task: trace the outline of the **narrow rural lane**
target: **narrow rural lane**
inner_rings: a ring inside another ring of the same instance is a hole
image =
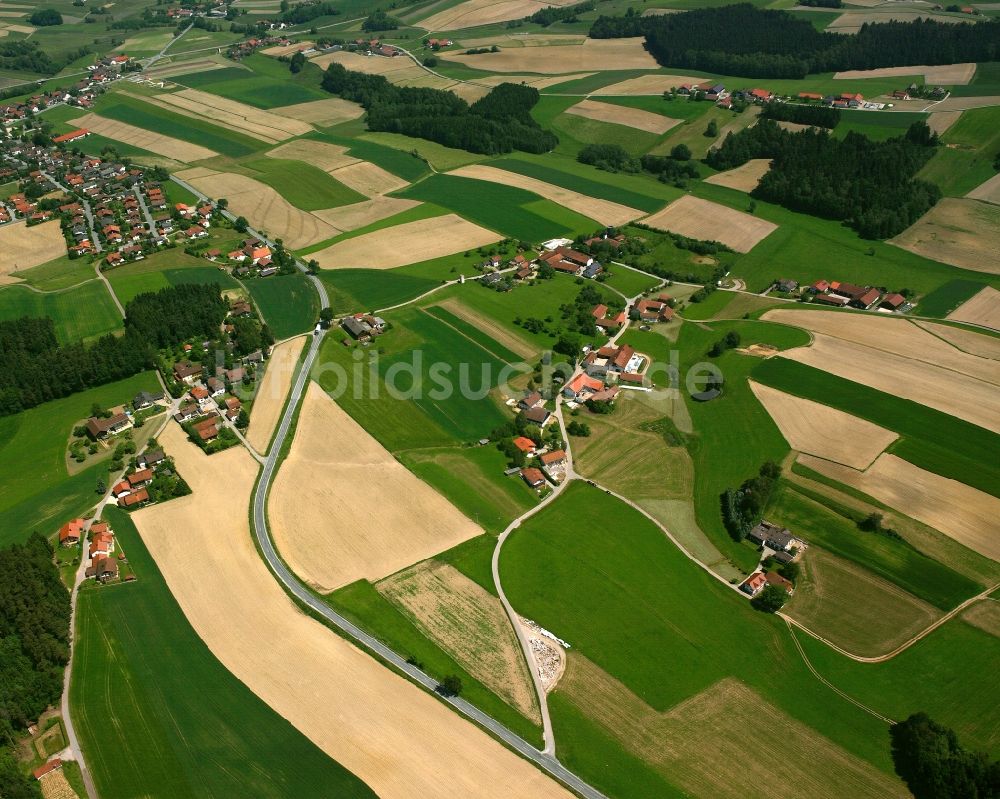
[[[325,336],[325,330],[314,334],[308,353],[298,372],[269,454],[266,459],[253,497],[252,516],[255,537],[267,563],[279,581],[296,599],[344,633],[356,643],[384,660],[429,691],[438,692],[439,683],[369,634],[333,610],[325,603],[313,595],[283,563],[274,546],[267,523],[266,502],[269,489],[280,460],[280,455]],[[539,750],[460,696],[442,696],[453,708],[485,729],[512,749],[533,762],[556,779],[587,799],[607,799],[601,793],[560,764],[553,755]]]

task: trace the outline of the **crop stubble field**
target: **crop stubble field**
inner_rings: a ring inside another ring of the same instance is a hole
[[[566,113],[600,121],[634,128],[658,135],[662,135],[676,125],[681,124],[682,120],[669,118],[663,115],[637,109],[590,100],[583,100],[567,109]]]
[[[449,709],[298,610],[272,577],[252,543],[247,512],[258,467],[248,453],[239,446],[208,457],[186,439],[179,427],[170,424],[161,439],[192,488],[193,495],[136,512],[132,517],[172,592],[192,626],[216,657],[257,695],[328,754],[385,798],[406,799],[415,795],[444,799],[470,794],[499,799],[517,796],[570,798],[568,792]]]
[[[300,336],[275,346],[272,351],[256,393],[250,415],[250,423],[246,433],[247,441],[259,452],[263,453],[267,451],[270,440],[282,411],[292,381],[299,356],[306,341],[305,337]]]
[[[87,129],[102,136],[131,145],[182,163],[189,163],[215,157],[219,154],[208,148],[160,134],[122,122],[105,118],[92,113],[73,120],[69,124]]]
[[[996,330],[1000,330],[1000,290],[987,286],[982,289],[971,298],[947,315],[946,319],[976,324]]]
[[[414,476],[331,399],[316,383],[309,383],[292,447],[276,478],[270,496],[269,510],[276,546],[294,571],[318,590],[329,592],[361,578],[375,581],[481,533],[477,525],[457,511],[442,496]]]
[[[689,195],[685,195],[658,212],[641,221],[652,227],[680,234],[691,238],[720,241],[738,252],[746,253],[777,228],[775,224],[743,212],[722,206],[716,203]]]
[[[28,269],[53,260],[64,254],[66,246],[58,220],[54,220],[29,227],[24,222],[10,223],[0,227],[0,284],[15,282],[10,276],[12,272]]]

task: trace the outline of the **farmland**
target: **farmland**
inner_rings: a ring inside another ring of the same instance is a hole
[[[176,795],[205,791],[293,798],[321,783],[345,797],[374,796],[365,785],[321,751],[238,680],[213,655],[189,624],[127,515],[113,508],[105,513],[138,578],[127,590],[81,592],[70,710],[87,752],[87,761],[102,796],[126,797],[155,788]]]
[[[365,196],[347,187],[320,169],[308,163],[294,160],[266,158],[243,162],[243,166],[252,170],[254,178],[272,187],[293,205],[302,210],[311,211],[363,201]]]
[[[245,285],[258,309],[276,339],[281,340],[306,331],[312,328],[318,318],[319,308],[319,299],[315,290],[304,275],[280,275],[270,279],[259,279],[247,281]]]
[[[67,343],[89,339],[118,329],[121,325],[121,320],[108,292],[102,283],[95,280],[70,289],[56,292],[42,293],[17,285],[0,288],[0,320],[16,319],[23,316],[52,318],[55,322],[57,335],[62,343]]]

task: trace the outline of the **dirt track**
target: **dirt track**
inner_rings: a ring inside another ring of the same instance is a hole
[[[321,592],[328,592],[359,579],[377,580],[480,534],[482,530],[403,466],[314,383],[310,384],[305,395],[293,445],[274,482],[268,507],[275,545],[293,571]]]
[[[299,610],[279,586],[258,555],[249,532],[247,511],[258,468],[247,452],[239,447],[208,457],[188,441],[178,426],[170,424],[161,439],[194,491],[192,495],[136,512],[132,517],[170,589],[194,629],[224,666],[314,743],[386,799],[453,799],[469,796],[497,799],[550,797],[572,799],[567,791],[432,697],[389,670]]]

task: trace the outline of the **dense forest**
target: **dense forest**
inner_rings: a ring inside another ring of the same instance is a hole
[[[761,116],[765,118],[833,129],[838,125],[841,119],[840,111],[834,107],[825,106],[770,102],[764,105]]]
[[[90,50],[88,46],[83,46],[74,51],[66,54],[59,60],[54,59],[40,48],[37,42],[24,39],[0,42],[0,70],[23,70],[41,74],[52,75],[60,71],[66,65],[88,54]]]
[[[136,296],[126,307],[125,334],[120,336],[109,334],[86,346],[81,342],[60,346],[52,319],[24,317],[0,323],[0,356],[6,368],[0,372],[0,416],[14,414],[47,401],[128,377],[153,366],[155,349],[174,346],[191,337],[215,338],[227,308],[217,284],[203,285],[184,284]]]
[[[324,74],[322,85],[325,90],[361,104],[367,110],[367,125],[370,130],[398,133],[477,153],[493,155],[519,150],[535,153],[550,151],[558,142],[553,134],[540,128],[530,114],[539,97],[537,90],[527,86],[506,83],[498,86],[471,106],[451,92],[429,88],[397,87],[381,76],[349,71],[340,64],[332,63]]]
[[[545,7],[526,17],[525,21],[546,27],[556,22],[575,22],[579,14],[594,10],[596,6],[596,0],[583,0],[585,1],[569,6],[562,7],[554,6]]]
[[[926,19],[864,24],[855,36],[818,31],[809,21],[781,11],[758,9],[748,3],[717,8],[700,9],[684,13],[644,17],[632,12],[620,17],[599,17],[589,32],[593,38],[646,37],[646,47],[662,66],[753,77],[801,78],[810,73],[927,64],[935,65],[1000,59],[1000,18],[974,24],[949,24]]]
[[[833,138],[827,131],[813,128],[794,133],[782,130],[774,120],[762,119],[757,125],[727,137],[719,148],[709,153],[706,162],[715,169],[726,170],[756,158],[772,158],[772,166],[750,196],[820,217],[843,221],[865,238],[887,238],[899,233],[914,222],[940,199],[941,193],[937,186],[913,177],[933,154],[937,139],[924,122],[913,123],[905,135],[877,143],[853,130],[842,139]]]
[[[14,737],[49,706],[58,703],[62,690],[63,671],[69,654],[70,597],[53,562],[52,549],[44,538],[35,532],[24,545],[14,544],[0,550],[0,797],[38,796],[36,782],[22,775],[13,758]]]
[[[1000,795],[1000,761],[992,761],[984,754],[963,749],[954,731],[935,722],[923,713],[918,713],[890,727],[891,750],[896,771],[905,782],[915,799],[997,799]]]

